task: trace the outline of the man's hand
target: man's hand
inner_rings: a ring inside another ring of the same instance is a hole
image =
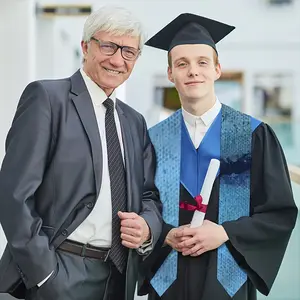
[[[177,233],[177,236],[183,238],[191,236],[191,238],[185,240],[180,243],[178,247],[183,249],[189,248],[186,250],[184,250],[182,254],[185,256],[189,255],[194,256],[198,256],[208,251],[216,249],[219,247],[229,239],[223,226],[217,224],[207,220],[204,220],[203,225],[199,227],[195,228],[185,228],[181,231]]]
[[[140,216],[135,213],[131,212],[130,213],[126,212],[118,212],[118,215],[121,220],[121,229],[120,227],[122,243],[125,247],[132,249],[137,249],[146,241],[150,238],[150,230],[145,220]]]
[[[183,229],[189,226],[190,225],[184,225],[177,228],[174,228],[170,230],[165,239],[165,240],[164,244],[166,244],[173,248],[175,250],[179,252],[186,251],[190,248],[186,247],[185,247],[181,245],[182,242],[191,238],[193,237],[191,236],[182,236]]]

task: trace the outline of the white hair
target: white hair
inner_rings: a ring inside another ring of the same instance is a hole
[[[140,50],[142,50],[146,37],[143,27],[140,21],[129,11],[124,8],[115,6],[104,6],[91,14],[87,19],[84,25],[82,41],[89,42],[92,37],[95,33],[99,31],[103,31],[111,34],[116,36],[120,36],[125,35],[133,37],[138,37],[140,45],[139,46]]]

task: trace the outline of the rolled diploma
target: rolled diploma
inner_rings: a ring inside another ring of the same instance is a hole
[[[216,159],[211,159],[205,178],[203,184],[200,195],[201,195],[203,200],[201,204],[208,205],[209,201],[214,181],[215,181],[219,169],[220,163],[220,161]],[[193,215],[193,216],[190,227],[193,228],[201,226],[203,223],[205,215],[205,213],[196,210]]]

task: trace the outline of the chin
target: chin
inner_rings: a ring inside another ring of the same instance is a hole
[[[114,89],[121,85],[124,82],[120,80],[106,80],[104,81],[103,82],[103,86],[106,86],[107,88]]]
[[[191,101],[196,101],[206,96],[208,94],[206,93],[201,93],[197,92],[199,93],[189,93],[187,96],[187,98],[191,99]]]

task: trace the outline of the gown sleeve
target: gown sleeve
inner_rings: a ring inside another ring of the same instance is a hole
[[[172,250],[171,246],[164,246],[164,241],[170,230],[175,227],[171,225],[163,222],[162,231],[160,236],[151,254],[150,253],[144,261],[140,264],[139,269],[138,291],[138,295],[146,295],[149,291],[150,280],[154,275]]]
[[[263,294],[268,294],[277,275],[293,229],[295,225],[298,211],[293,198],[292,190],[287,166],[283,151],[272,129],[267,125],[263,123],[253,132],[252,149],[251,188],[251,198],[250,217],[243,217],[234,221],[225,222],[222,224],[229,238],[227,245],[230,251],[238,263],[247,273],[256,288]]]

